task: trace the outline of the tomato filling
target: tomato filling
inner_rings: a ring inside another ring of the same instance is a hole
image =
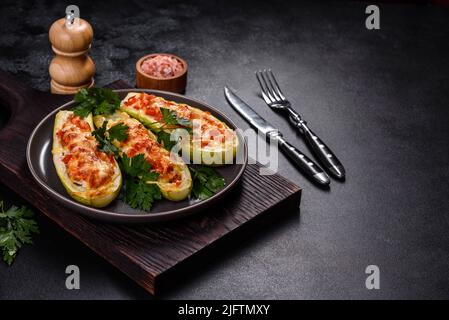
[[[70,115],[57,134],[61,144],[68,151],[64,153],[62,161],[65,165],[69,178],[76,184],[82,185],[86,184],[91,188],[97,188],[111,182],[114,172],[114,161],[113,157],[109,156],[105,153],[97,150],[97,144],[95,139],[91,134],[91,127],[86,121],[74,115]]]
[[[136,110],[141,110],[147,115],[152,117],[156,121],[162,121],[163,117],[160,107],[153,103],[153,100],[158,97],[150,95],[143,93],[139,94],[130,98],[124,102],[125,106],[134,108]]]
[[[156,121],[160,123],[163,118],[161,108],[165,108],[176,112],[177,116],[180,118],[188,120],[194,124],[194,134],[195,140],[199,140],[202,147],[209,146],[215,146],[223,144],[228,139],[232,139],[229,141],[233,141],[235,134],[221,122],[219,121],[208,112],[206,111],[199,114],[192,111],[190,107],[184,104],[180,104],[152,95],[144,93],[141,93],[130,98],[124,102],[125,107],[141,110],[145,114],[151,117]],[[199,125],[195,126],[196,121]]]
[[[180,184],[182,179],[180,173],[176,170],[175,166],[170,158],[170,153],[159,145],[157,142],[151,139],[146,128],[136,120],[132,119],[129,119],[123,122],[129,128],[127,133],[129,137],[122,143],[125,146],[127,157],[133,157],[139,154],[144,154],[147,162],[151,164],[153,170],[157,172],[164,181],[171,183]]]

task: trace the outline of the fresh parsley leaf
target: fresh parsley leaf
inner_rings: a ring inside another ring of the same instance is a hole
[[[3,201],[0,201],[0,249],[3,254],[3,259],[7,265],[11,265],[16,257],[18,251],[22,246],[24,244],[31,244],[32,240],[31,235],[34,233],[39,233],[39,229],[36,222],[32,219],[33,215],[32,211],[24,206],[20,207],[12,206],[5,213]]]
[[[94,108],[93,113],[94,115],[98,115],[102,114],[107,115],[114,113],[114,112],[117,108],[115,102],[112,102],[112,103],[106,100],[103,100],[100,104],[95,107]]]
[[[178,124],[177,115],[175,111],[165,108],[160,108],[161,114],[162,112],[163,120],[164,124],[169,125],[176,125]]]
[[[157,135],[158,142],[164,146],[164,148],[170,151],[176,144],[177,142],[171,140],[171,134],[162,130],[158,132]]]
[[[97,140],[99,142],[103,142],[106,137],[105,138],[105,134],[107,130],[107,125],[108,121],[104,121],[102,124],[102,126],[93,131],[92,134]]]
[[[192,135],[192,122],[186,119],[179,117],[175,111],[165,108],[160,108],[163,118],[164,125],[161,130],[157,133],[158,142],[163,144],[164,148],[170,151],[175,145],[176,145],[177,141],[171,141],[171,134],[163,130],[164,126],[179,126],[186,130]]]
[[[89,96],[87,89],[83,88],[75,94],[74,100],[76,104],[74,111],[75,114],[80,117],[83,118],[87,117],[92,111],[95,102],[93,98]]]
[[[99,150],[109,154],[114,154],[117,158],[119,154],[119,152],[118,148],[114,145],[113,145],[111,141],[106,135],[107,129],[107,125],[108,121],[104,121],[102,125],[102,127],[100,127],[93,131],[92,134],[96,139],[98,142],[98,148]]]
[[[114,140],[114,139],[120,142],[121,142],[125,141],[128,137],[127,131],[130,128],[122,123],[118,123],[120,124],[115,125],[108,129],[109,138],[110,140]]]
[[[194,168],[190,167],[190,169],[193,174],[193,182],[192,193],[195,198],[202,200],[209,198],[216,193],[225,186],[225,181],[223,177],[219,173],[213,169],[208,167],[198,166]]]
[[[74,100],[76,104],[76,106],[73,111],[78,116],[82,118],[87,117],[91,113],[94,115],[104,114],[106,115],[114,113],[118,109],[120,105],[120,99],[118,95],[111,90],[102,88],[93,87],[87,89],[83,88],[75,94]]]
[[[115,139],[121,142],[127,139],[128,135],[127,134],[128,127],[120,123],[108,129],[107,130],[107,125],[108,121],[103,121],[102,127],[98,128],[91,133],[95,137],[99,144],[98,149],[101,151],[108,153],[113,154],[117,157],[119,156],[119,149],[111,142]]]
[[[124,177],[124,182],[122,190],[122,198],[125,203],[129,204],[132,208],[139,209],[146,211],[150,210],[154,201],[161,199],[161,192],[159,187],[155,182],[159,176],[157,172],[151,171],[151,164],[146,161],[144,155],[140,154],[130,158],[125,154],[123,154],[120,164]]]
[[[192,125],[191,121],[187,119],[179,117],[175,111],[165,108],[160,108],[163,118],[164,125],[177,125],[185,127],[191,127]]]
[[[123,193],[123,199],[125,203],[129,204],[132,208],[139,209],[146,211],[150,211],[154,201],[161,199],[161,193],[159,188],[157,184],[153,183],[150,184],[141,179],[127,177],[123,186],[122,195]]]
[[[131,158],[124,154],[121,160],[122,169],[127,176],[132,177],[140,177],[144,175],[150,171],[151,169],[151,164],[145,160],[144,154],[139,154]]]
[[[106,139],[104,144],[100,149],[100,151],[102,151],[108,154],[114,154],[114,156],[118,157],[119,152],[118,148],[114,145],[108,140],[107,141]]]

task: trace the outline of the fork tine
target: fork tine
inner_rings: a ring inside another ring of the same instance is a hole
[[[267,81],[265,75],[265,70],[266,72],[265,68],[263,71],[259,71],[260,78],[262,83],[263,83],[265,87],[265,91],[266,95],[270,98],[271,102],[274,103],[277,101],[277,97],[274,96],[272,91]]]
[[[273,85],[271,82],[271,81],[268,76],[267,71],[268,70],[264,69],[262,75],[263,80],[264,78],[264,82],[265,82],[268,89],[268,91],[274,98],[274,102],[279,102],[281,99],[277,96],[276,92],[273,87]]]
[[[274,84],[274,88],[276,89],[277,93],[282,100],[286,100],[286,99],[281,90],[280,91],[280,87],[277,82],[276,78],[275,78],[273,73],[272,73],[271,69],[268,69],[268,72],[272,79]]]
[[[260,70],[255,72],[256,76],[257,79],[261,88],[261,93],[263,98],[267,104],[269,104],[275,102],[273,98],[270,96],[266,86],[266,84],[263,78],[262,79],[262,74]]]
[[[266,103],[268,104],[272,102],[268,97],[262,90],[261,92],[262,96]]]
[[[266,95],[266,92],[264,87],[261,81],[260,76],[260,70],[259,70],[255,72],[255,74],[260,86],[262,94]]]

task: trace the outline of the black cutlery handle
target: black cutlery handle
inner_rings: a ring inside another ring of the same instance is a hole
[[[281,136],[277,136],[276,138],[279,144],[279,148],[293,161],[294,161],[303,173],[316,182],[321,185],[329,185],[330,180],[326,173],[315,163],[305,155],[296,148],[289,143]]]
[[[308,143],[316,157],[318,158],[322,165],[324,165],[332,175],[336,177],[341,179],[345,177],[345,170],[343,166],[339,160],[326,144],[312,131],[308,127],[304,121],[300,125],[300,129],[304,135],[307,143]]]

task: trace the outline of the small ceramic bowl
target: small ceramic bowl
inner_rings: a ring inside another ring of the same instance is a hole
[[[136,64],[136,82],[138,88],[160,90],[178,93],[184,93],[186,87],[188,66],[186,61],[175,55],[166,53],[153,53],[145,56],[139,59]],[[169,56],[174,58],[181,62],[183,69],[181,73],[177,75],[170,77],[157,77],[151,76],[142,70],[142,65],[144,61],[148,59],[158,55]]]

